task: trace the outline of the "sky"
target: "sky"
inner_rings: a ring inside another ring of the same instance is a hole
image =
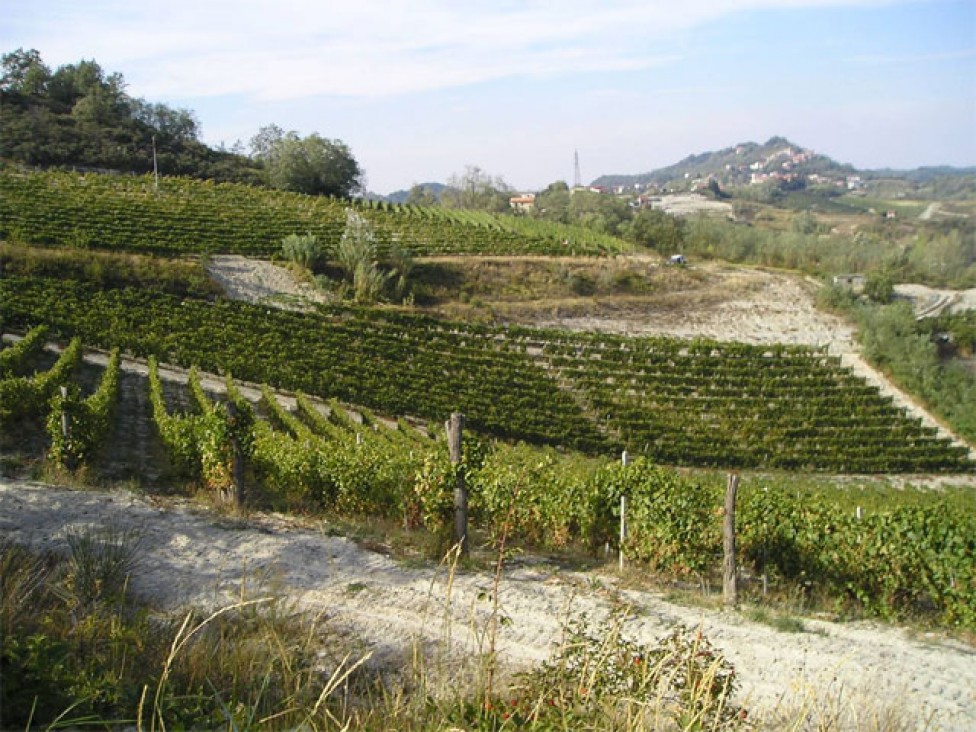
[[[108,73],[122,73],[129,95],[194,111],[207,145],[245,145],[265,124],[344,141],[365,171],[367,188],[382,194],[427,181],[444,181],[473,165],[521,190],[538,190],[557,180],[573,181],[575,151],[584,183],[606,174],[638,174],[674,163],[689,155],[778,136],[860,168],[976,165],[976,2],[969,0],[497,0],[168,0],[159,4],[121,0],[0,0],[0,52],[36,48],[49,68],[93,58]]]

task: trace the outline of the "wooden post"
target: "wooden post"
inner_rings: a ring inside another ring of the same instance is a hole
[[[624,565],[624,544],[626,537],[626,532],[627,528],[626,523],[626,517],[627,497],[622,495],[620,501],[620,524],[619,547],[619,568],[622,572]]]
[[[229,500],[238,508],[242,508],[244,501],[244,465],[243,454],[237,429],[238,417],[237,405],[232,401],[227,401],[228,420],[231,427],[232,457],[232,485],[230,491]]]
[[[735,522],[735,511],[736,495],[739,482],[739,476],[733,473],[729,474],[725,498],[723,530],[724,542],[723,585],[723,597],[725,606],[734,608],[737,604],[736,561]]]
[[[60,420],[60,424],[65,452],[62,456],[64,466],[70,470],[72,470],[76,467],[73,453],[69,447],[71,435],[70,408],[68,400],[68,388],[64,385],[60,385],[60,394],[62,398],[62,408]]]
[[[468,500],[463,471],[461,467],[462,457],[462,434],[464,422],[464,415],[456,412],[451,414],[450,420],[445,425],[447,433],[450,460],[455,470],[454,509],[455,514],[453,538],[455,543],[460,545],[460,553],[465,556],[468,552]]]
[[[66,401],[63,404],[61,418],[61,426],[62,436],[66,443],[70,438],[70,418]],[[60,388],[60,393],[63,400],[67,400],[68,392],[67,386],[63,385]]]
[[[625,495],[622,495],[620,505],[620,521],[619,544],[619,570],[623,571],[624,563],[624,544],[627,533],[626,513],[627,507],[627,499]],[[626,450],[621,453],[621,462],[624,467],[629,466],[629,456]]]

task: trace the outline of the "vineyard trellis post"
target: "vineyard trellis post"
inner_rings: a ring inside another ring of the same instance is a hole
[[[462,465],[462,433],[464,422],[464,417],[463,413],[453,412],[445,426],[447,433],[450,460],[453,467],[455,476],[454,495],[454,525],[453,540],[460,548],[461,555],[468,554],[468,500]]]
[[[723,596],[725,607],[735,607],[738,601],[736,576],[737,572],[736,563],[735,514],[736,495],[739,483],[739,476],[734,473],[729,473],[725,496],[723,527],[724,549],[723,574]]]
[[[626,538],[627,528],[626,520],[627,500],[626,495],[621,495],[620,504],[620,518],[619,541],[619,568],[622,572],[624,565],[624,543]],[[624,467],[629,466],[629,456],[626,450],[621,453],[621,462]]]
[[[66,403],[62,409],[61,420],[61,428],[62,434],[65,444],[69,443],[70,437],[70,424],[69,411]],[[61,384],[60,389],[62,400],[67,400],[68,394],[67,386]]]
[[[68,401],[68,389],[66,385],[60,385],[60,391],[62,408],[60,425],[63,443],[65,449],[62,455],[65,467],[72,469],[75,467],[71,447],[71,420],[70,409]]]

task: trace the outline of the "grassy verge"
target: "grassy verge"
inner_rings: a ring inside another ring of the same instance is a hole
[[[133,600],[126,588],[142,557],[136,534],[107,531],[69,535],[64,554],[39,554],[6,542],[0,545],[3,684],[0,688],[0,726],[21,729],[79,727],[143,729],[442,729],[452,725],[467,729],[648,729],[650,720],[665,721],[668,728],[737,729],[748,714],[730,700],[736,686],[733,667],[700,634],[680,627],[659,642],[644,646],[623,636],[619,617],[596,627],[582,621],[567,623],[565,639],[547,662],[500,682],[493,647],[474,658],[415,653],[401,668],[372,665],[370,655],[352,639],[335,633],[326,621],[299,613],[275,596],[242,597],[238,603],[213,611],[166,615]]]

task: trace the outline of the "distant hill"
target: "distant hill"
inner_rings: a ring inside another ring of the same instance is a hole
[[[746,142],[722,150],[691,155],[672,165],[648,172],[634,175],[603,175],[592,182],[592,186],[609,190],[648,191],[684,190],[704,188],[713,180],[724,189],[743,186],[767,184],[786,189],[816,187],[844,190],[871,188],[883,182],[890,188],[893,181],[898,183],[893,192],[929,187],[935,182],[944,182],[938,189],[949,193],[973,189],[976,184],[976,168],[926,167],[913,170],[860,170],[792,142],[784,137],[773,137],[764,143]]]
[[[671,187],[683,189],[693,186],[694,181],[713,179],[724,187],[750,184],[773,180],[787,183],[814,176],[815,181],[841,181],[858,172],[851,166],[838,163],[830,158],[794,143],[783,137],[773,137],[764,143],[746,142],[722,150],[691,155],[675,164],[649,172],[635,175],[604,175],[592,182],[594,187],[642,189],[650,188],[665,189]]]
[[[411,194],[411,189],[402,189],[385,195],[370,193],[365,197],[371,200],[382,201],[390,203],[399,204],[406,203]],[[436,182],[427,182],[418,184],[420,188],[428,190],[438,202],[448,186],[442,183]]]

